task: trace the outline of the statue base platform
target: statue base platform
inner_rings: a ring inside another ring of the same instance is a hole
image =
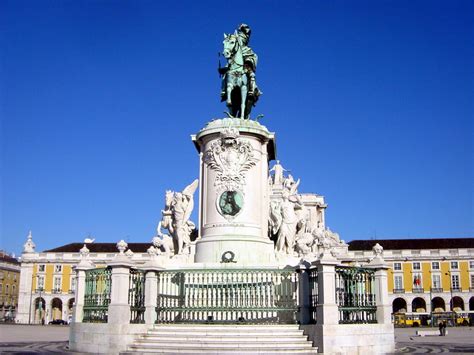
[[[223,236],[208,236],[196,241],[196,246],[195,263],[230,263],[244,266],[249,265],[256,265],[275,264],[274,243],[270,240],[259,237],[230,235]]]

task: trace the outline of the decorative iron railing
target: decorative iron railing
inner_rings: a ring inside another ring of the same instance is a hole
[[[316,323],[317,319],[317,315],[318,295],[318,273],[317,269],[310,269],[309,271],[308,269],[309,282],[309,286],[310,308],[310,322],[312,323]]]
[[[145,311],[145,272],[141,270],[134,269],[130,269],[129,282],[128,302],[130,306],[131,315],[130,316],[130,323],[144,323],[145,321],[144,317]]]
[[[111,268],[98,268],[85,271],[85,290],[83,314],[83,322],[88,323],[107,323],[108,315],[108,307],[110,302],[111,284]]]
[[[335,279],[336,285],[336,301],[339,311],[339,323],[343,324],[350,323],[376,323],[376,313],[375,290],[374,284],[375,282],[375,273],[373,269],[354,267],[344,267],[338,266],[336,269]]]
[[[294,270],[260,269],[210,269],[204,270],[168,270],[158,272],[158,293],[156,310],[157,314],[157,323],[189,322],[244,323],[296,323],[298,307],[298,276]]]

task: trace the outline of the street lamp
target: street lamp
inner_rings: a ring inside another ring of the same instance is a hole
[[[39,314],[39,318],[42,319],[42,311],[43,305],[41,297],[42,295],[43,288],[38,286],[39,285],[40,275],[36,275],[36,287],[35,294],[38,290],[39,291],[38,308],[36,308],[36,304],[35,307],[35,313],[37,309],[38,310]],[[32,300],[33,286],[33,282],[32,283],[31,288],[30,295],[30,299],[29,316],[29,320],[28,324],[31,324],[31,316]],[[33,276],[32,276],[32,282],[35,277]]]
[[[43,325],[44,325],[44,321],[42,316],[43,306],[43,302],[41,296],[42,298],[42,292],[43,288],[41,287],[39,287],[39,299],[38,304],[39,314],[39,318],[42,324]],[[39,281],[39,278],[38,279]]]
[[[445,273],[445,275],[449,276],[450,295],[450,306],[451,318],[451,322],[453,323],[453,327],[455,323],[455,318],[453,310],[453,295],[452,278],[450,270]]]

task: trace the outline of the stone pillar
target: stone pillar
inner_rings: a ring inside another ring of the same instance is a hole
[[[157,282],[158,278],[157,275],[157,271],[151,270],[146,272],[145,287],[145,324],[154,324],[157,318],[156,311],[157,293],[158,295]]]
[[[260,265],[274,262],[273,243],[268,237],[269,190],[268,181],[268,165],[275,155],[274,134],[256,121],[233,118],[212,120],[196,135],[192,138],[200,154],[200,190],[199,213],[199,238],[196,243],[195,261],[199,263],[222,263],[224,254],[233,256],[233,261],[241,265]]]
[[[369,268],[375,269],[375,291],[377,310],[376,315],[377,319],[377,323],[382,324],[391,324],[391,313],[392,309],[389,297],[388,290],[388,285],[387,274],[388,266],[380,254],[379,254],[373,259],[372,259],[368,265]],[[407,308],[410,307],[411,309],[411,303],[407,302]]]
[[[317,317],[317,325],[331,325],[338,324],[339,320],[338,311],[338,307],[336,303],[335,276],[335,267],[338,263],[338,261],[330,255],[328,251],[322,255],[321,259],[316,261],[314,264],[318,271],[318,294]]]
[[[130,308],[128,301],[129,280],[131,263],[129,258],[122,253],[121,253],[111,262],[107,265],[112,268],[111,279],[111,299],[108,310],[108,323],[116,325],[123,324],[129,324],[131,315]]]
[[[158,256],[156,252],[156,249],[150,248],[148,252],[151,258],[140,268],[146,272],[145,281],[145,324],[150,325],[155,324],[157,317],[156,311],[158,290],[158,272],[164,270],[163,263],[163,259]]]
[[[86,283],[85,281],[86,275],[86,271],[95,267],[87,259],[83,259],[75,268],[76,274],[76,281],[75,300],[73,309],[72,314],[72,323],[82,323],[83,317],[84,300],[85,292],[85,287]]]
[[[34,301],[34,291],[32,288],[33,268],[33,264],[28,262],[22,262],[21,266],[21,270],[19,284],[19,289],[18,308],[16,317],[16,321],[23,324],[27,324],[33,322],[35,309],[32,304]]]

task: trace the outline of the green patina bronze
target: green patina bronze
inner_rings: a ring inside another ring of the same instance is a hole
[[[156,311],[157,315],[157,323],[193,322],[200,323],[212,322],[219,323],[296,323],[298,308],[298,276],[295,270],[267,269],[205,269],[191,270],[168,270],[158,272],[158,294]]]
[[[355,323],[359,324],[364,323],[377,323],[376,314],[375,285],[375,272],[373,269],[357,267],[346,267],[338,266],[336,269],[335,282],[336,280],[336,301],[339,311],[339,323],[344,324]]]
[[[257,67],[258,57],[249,46],[251,31],[250,27],[245,24],[241,24],[233,34],[224,34],[223,49],[223,54],[228,63],[223,67],[219,66],[218,72],[222,76],[221,101],[226,101],[226,104],[230,111],[229,116],[234,117],[249,119],[251,110],[258,100],[261,92],[257,86],[256,81],[255,72]]]
[[[111,285],[111,268],[96,268],[98,269],[87,270],[85,280],[85,290],[83,314],[83,323],[107,323],[108,317],[108,307],[110,303]]]
[[[221,194],[219,201],[219,206],[220,210],[223,215],[235,216],[241,211],[243,204],[243,197],[241,193],[237,191],[226,191]]]

